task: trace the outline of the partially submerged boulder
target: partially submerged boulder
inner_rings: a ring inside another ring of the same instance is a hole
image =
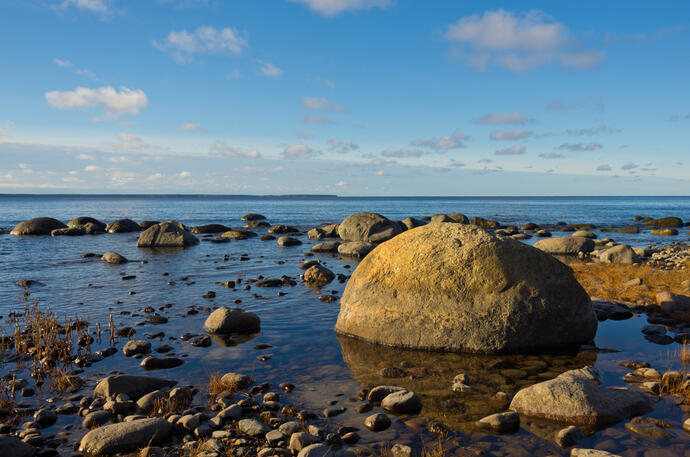
[[[221,307],[211,313],[205,321],[204,328],[209,334],[229,334],[233,333],[244,334],[258,333],[260,330],[260,318],[256,314],[245,311],[239,308],[233,308]]]
[[[491,353],[514,352],[572,346],[591,341],[596,333],[597,320],[588,295],[575,279],[570,269],[553,257],[515,240],[497,237],[479,228],[455,223],[438,223],[412,229],[377,247],[357,267],[347,285],[341,300],[341,308],[336,325],[338,333],[385,345],[426,349]]]
[[[114,398],[119,394],[125,394],[132,399],[135,400],[148,393],[168,387],[172,387],[178,383],[174,381],[145,376],[124,375],[113,375],[103,379],[98,383],[94,389],[94,395],[105,398]]]
[[[304,274],[304,280],[307,285],[314,287],[321,287],[333,281],[335,274],[329,269],[320,264],[316,264],[307,269]]]
[[[535,243],[534,247],[550,254],[559,255],[577,255],[580,253],[588,253],[593,251],[595,247],[595,243],[592,239],[581,237],[559,237],[557,238],[549,238],[540,240]]]
[[[368,212],[362,212],[349,215],[338,225],[338,234],[343,240],[350,241],[361,241],[375,243],[383,242],[394,237],[402,232],[401,224],[390,220],[380,214]]]
[[[86,232],[83,228],[79,227],[67,227],[65,228],[61,228],[52,230],[50,234],[54,237],[59,236],[82,236],[86,234]]]
[[[24,221],[18,224],[10,233],[10,235],[18,236],[39,235],[50,235],[53,230],[65,228],[68,226],[55,219],[47,217],[40,217]]]
[[[510,410],[526,416],[565,424],[599,428],[606,427],[632,417],[644,414],[653,408],[649,397],[640,391],[619,387],[601,387],[598,371],[590,367],[582,369],[568,371],[553,379],[532,385],[517,392],[510,404]]]
[[[194,235],[171,222],[165,222],[150,227],[141,233],[136,247],[143,248],[184,248],[198,244],[199,240]]]
[[[109,251],[104,254],[101,258],[101,260],[107,263],[114,264],[123,264],[128,262],[128,259],[127,259],[123,256],[115,252],[111,251]]]
[[[230,228],[224,225],[220,224],[208,224],[204,225],[191,227],[190,232],[198,234],[209,234],[222,233],[231,230]]]
[[[117,423],[103,426],[95,429],[86,434],[82,439],[78,450],[85,455],[93,457],[118,454],[138,449],[150,445],[162,444],[170,438],[174,428],[173,424],[162,418],[148,418],[137,420]]]
[[[338,246],[337,251],[340,255],[347,257],[352,257],[358,259],[362,259],[374,249],[375,245],[372,243],[360,241],[353,241],[351,242],[344,242]]]
[[[106,227],[106,231],[109,233],[127,233],[139,231],[142,229],[137,223],[130,219],[121,219],[110,223]]]
[[[94,218],[90,217],[82,216],[84,217],[78,217],[69,221],[67,225],[69,227],[73,227],[85,229],[88,225],[89,230],[102,233],[106,231],[106,224]]]

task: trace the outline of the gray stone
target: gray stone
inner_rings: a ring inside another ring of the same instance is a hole
[[[168,440],[173,430],[173,425],[162,418],[153,418],[112,424],[97,428],[87,433],[81,441],[78,451],[88,456],[101,456],[129,452],[145,446],[161,444]]]
[[[238,422],[238,428],[241,433],[250,436],[262,436],[266,434],[270,429],[269,427],[255,419],[243,419]]]
[[[115,252],[111,251],[104,253],[104,255],[100,258],[105,262],[111,264],[123,264],[128,262],[128,259],[127,259],[123,256]]]
[[[245,311],[239,308],[233,308],[221,307],[211,313],[206,320],[204,324],[204,329],[211,334],[227,334],[234,333],[245,334],[258,333],[260,330],[260,318],[256,314]]]
[[[593,251],[595,246],[594,241],[588,238],[578,237],[558,237],[556,238],[548,238],[540,240],[535,243],[534,247],[550,254],[559,255],[577,255],[580,253],[589,253]]]
[[[358,259],[362,259],[374,249],[375,245],[372,243],[360,241],[354,241],[352,242],[344,242],[338,246],[338,253],[343,256],[348,257],[352,257]]]
[[[173,387],[177,382],[173,381],[144,376],[124,375],[114,375],[102,379],[97,385],[94,390],[94,395],[105,398],[113,398],[119,394],[125,394],[135,400],[148,393],[167,387]]]
[[[484,428],[501,433],[509,433],[516,432],[520,426],[520,417],[518,413],[512,412],[505,412],[501,413],[496,413],[485,417],[476,422],[479,427]]]
[[[184,248],[198,244],[200,240],[191,233],[172,222],[165,222],[150,227],[141,233],[137,243],[137,247],[142,248]]]
[[[420,398],[413,392],[404,390],[406,391],[399,391],[391,393],[384,398],[381,402],[381,407],[387,411],[396,414],[416,414],[420,412],[422,408],[422,403]]]
[[[46,217],[40,217],[21,222],[10,232],[10,235],[18,236],[37,235],[50,235],[53,230],[65,228],[68,227],[63,223],[55,219]]]
[[[143,354],[147,354],[151,352],[151,342],[144,340],[130,340],[126,342],[122,349],[123,355],[126,357],[132,357],[136,355]]]

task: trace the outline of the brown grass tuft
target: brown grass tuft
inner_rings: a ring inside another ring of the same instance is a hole
[[[576,278],[585,289],[590,296],[597,297],[608,300],[631,302],[631,303],[646,302],[656,303],[656,294],[663,291],[669,291],[679,294],[688,294],[681,286],[681,282],[687,279],[690,273],[686,270],[675,269],[671,270],[664,270],[648,265],[629,265],[582,263],[572,263],[568,264],[572,269]],[[635,278],[642,278],[642,283],[638,286],[624,286],[624,283]]]

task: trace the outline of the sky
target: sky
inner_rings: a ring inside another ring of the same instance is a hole
[[[690,195],[690,1],[596,1],[558,2],[550,1],[286,0],[0,0],[0,193],[110,193],[327,194],[366,196],[581,195]]]

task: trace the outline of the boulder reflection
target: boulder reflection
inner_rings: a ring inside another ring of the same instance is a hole
[[[566,371],[594,364],[596,360],[596,353],[591,351],[565,354],[521,355],[491,355],[425,352],[378,346],[348,337],[338,335],[343,357],[354,379],[368,389],[378,385],[399,385],[415,392],[423,398],[423,410],[421,415],[440,422],[447,427],[466,432],[475,431],[474,422],[489,414],[506,410],[508,404],[491,398],[496,392],[505,392],[510,398],[523,387],[553,378]],[[458,393],[451,391],[453,379],[460,373],[467,375],[471,391]]]

